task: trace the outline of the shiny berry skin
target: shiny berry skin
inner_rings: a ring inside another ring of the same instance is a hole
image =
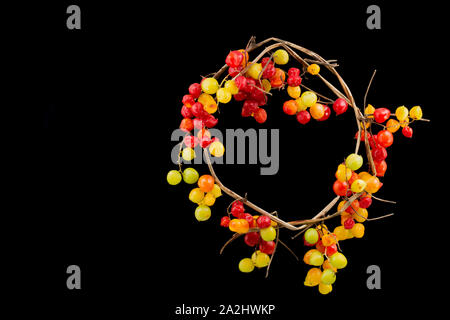
[[[338,99],[337,98],[333,104],[333,110],[337,113],[335,114],[339,115],[346,112],[348,108],[348,105],[345,99],[339,98]]]
[[[389,119],[389,118],[391,114],[390,110],[386,108],[376,108],[373,115],[374,116],[374,120],[379,123],[382,123]]]
[[[367,209],[372,203],[372,198],[368,196],[364,197],[361,197],[359,200],[359,208]]]
[[[244,237],[244,241],[248,246],[253,247],[259,244],[261,239],[260,236],[258,232],[248,232]]]
[[[354,200],[351,204],[345,211],[345,212],[352,213],[358,210],[360,206],[359,207],[359,202],[358,200]]]
[[[270,83],[273,89],[274,88],[278,88],[282,86],[285,80],[285,75],[284,71],[278,68],[276,68],[276,71],[274,76],[270,78]]]
[[[376,176],[381,177],[383,177],[384,176],[387,169],[387,164],[385,160],[381,160],[383,161],[374,161],[375,167],[377,173]]]
[[[304,110],[299,112],[298,112],[296,117],[298,122],[302,124],[305,124],[309,122],[311,118],[311,117],[310,113],[306,110]]]
[[[218,119],[211,115],[209,115],[205,120],[205,126],[208,128],[213,128],[216,124],[217,126],[218,120]]]
[[[268,79],[272,78],[275,74],[276,73],[276,69],[273,63],[270,63],[264,70],[262,76],[263,78]]]
[[[292,77],[299,76],[300,74],[300,70],[297,68],[290,68],[288,71],[288,77]]]
[[[284,101],[283,108],[283,112],[289,115],[293,115],[297,113],[297,104],[295,100],[289,100],[285,102]]]
[[[317,103],[310,107],[310,111],[311,117],[315,119],[316,120],[318,120],[323,117],[325,113],[325,109],[323,105],[318,103]]]
[[[253,225],[253,217],[252,215],[248,213],[244,213],[242,216],[242,219],[248,220],[246,221],[250,224],[248,225],[251,226]]]
[[[330,257],[335,253],[337,252],[337,246],[336,244],[332,244],[332,245],[326,247],[325,252],[325,254],[329,257]]]
[[[257,102],[253,100],[246,100],[243,105],[242,110],[242,116],[247,117],[245,116],[250,116],[255,112],[257,111],[259,107]]]
[[[203,148],[207,148],[212,142],[212,140],[207,136],[203,136],[200,141],[200,146]]]
[[[183,117],[184,118],[192,118],[194,116],[190,107],[189,109],[187,106],[183,105],[181,109],[181,114]]]
[[[238,76],[235,80],[235,84],[239,90],[239,91],[243,91],[245,92],[247,88],[247,79],[243,76]]]
[[[201,85],[198,83],[194,83],[190,85],[188,90],[191,96],[192,94],[193,98],[198,98],[202,92]]]
[[[393,135],[390,131],[386,130],[381,130],[377,135],[377,141],[382,147],[386,148],[392,145],[394,140]]]
[[[330,116],[331,114],[331,110],[328,106],[324,105],[323,108],[324,106],[324,114],[320,119],[316,119],[319,121],[323,121],[327,120]]]
[[[325,253],[325,247],[320,239],[315,245],[316,248],[319,252],[324,253]]]
[[[372,156],[374,161],[378,161],[378,162],[386,159],[388,154],[387,153],[386,149],[383,147],[379,146],[379,147],[372,149]]]
[[[267,228],[267,227],[271,226],[271,219],[269,217],[265,216],[260,216],[257,220],[257,226],[261,229]]]
[[[345,220],[344,223],[344,228],[347,229],[352,229],[355,223],[355,221],[351,218],[349,218]]]
[[[302,80],[300,76],[289,76],[287,80],[287,84],[292,87],[295,87],[300,85]]]
[[[247,93],[243,91],[239,91],[238,93],[233,96],[236,101],[243,101],[247,99],[248,98],[248,94]]]
[[[205,111],[203,105],[199,102],[197,102],[193,104],[191,108],[192,114],[196,117],[200,118],[203,117]]]
[[[345,196],[347,193],[348,188],[349,190],[349,186],[348,182],[344,181],[342,182],[338,180],[336,180],[333,185],[333,191],[334,191],[336,195],[343,196]]]
[[[369,143],[369,144],[372,149],[378,147],[379,145],[377,139],[377,135],[373,135],[368,139]]]
[[[413,134],[413,129],[411,127],[407,126],[406,126],[402,129],[402,133],[405,137],[410,138],[411,138]]]
[[[199,140],[198,137],[194,136],[186,136],[183,140],[184,143],[187,147],[194,148],[199,144]]]
[[[236,68],[242,65],[242,61],[244,58],[244,57],[241,51],[235,50],[236,51],[231,51],[227,56],[225,61],[228,66]]]
[[[195,99],[194,98],[191,94],[186,94],[188,95],[184,95],[182,100],[182,104],[187,106],[187,107],[191,106],[195,103]]]
[[[266,110],[262,108],[258,108],[258,110],[254,113],[254,117],[257,122],[260,123],[264,123],[267,119],[267,114]]]
[[[273,253],[275,249],[275,242],[273,241],[266,241],[262,240],[259,245],[259,250],[262,252],[270,255],[273,254]]]
[[[254,92],[255,91],[256,81],[254,79],[250,78],[246,78],[246,86],[244,90],[248,93],[250,94]]]
[[[194,127],[192,119],[188,118],[185,118],[181,121],[180,125],[180,129],[186,132],[189,132],[194,129]]]
[[[198,185],[201,191],[205,192],[209,192],[213,189],[215,181],[214,179],[215,178],[210,175],[202,175],[198,180]]]
[[[230,219],[228,216],[223,216],[221,219],[220,225],[223,227],[227,227],[227,228],[229,227]]]
[[[304,234],[303,237],[303,242],[305,246],[311,247],[315,245],[316,244],[312,244],[306,241]]]
[[[228,68],[228,72],[231,77],[234,77],[238,75],[243,69],[243,67],[241,66],[237,67],[230,67]]]

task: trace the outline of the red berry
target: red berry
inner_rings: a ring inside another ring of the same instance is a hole
[[[247,93],[243,91],[239,91],[238,93],[233,96],[236,101],[243,101],[247,99],[248,98],[248,94]]]
[[[333,110],[337,113],[335,114],[339,115],[346,112],[348,107],[348,105],[344,98],[338,98],[338,100],[337,98],[333,104]]]
[[[305,124],[309,122],[311,118],[311,117],[310,113],[306,110],[304,110],[299,112],[298,112],[296,116],[298,122],[302,124]]]
[[[367,209],[372,203],[372,198],[370,197],[363,197],[359,199],[359,207],[365,209]]]
[[[191,109],[192,113],[195,117],[201,118],[203,116],[203,112],[205,111],[203,106],[200,102],[196,102],[192,105]]]
[[[324,115],[319,119],[317,120],[319,121],[323,121],[327,120],[330,116],[331,114],[331,110],[328,106],[324,105]]]
[[[235,77],[236,76],[242,71],[243,67],[241,66],[240,66],[236,68],[234,67],[230,67],[228,68],[228,72],[231,77]]]
[[[388,154],[385,148],[381,146],[378,147],[373,149],[372,150],[372,156],[374,161],[378,161],[379,162],[386,159]]]
[[[246,91],[247,87],[247,78],[243,76],[238,76],[235,80],[235,85],[238,87],[239,91]]]
[[[354,219],[350,218],[349,218],[345,220],[344,223],[344,228],[347,229],[352,229],[355,223]]]
[[[365,130],[361,130],[361,136],[360,140],[363,141],[365,140],[365,134],[366,134]],[[367,137],[369,141],[370,144],[371,136],[371,135],[368,131],[367,133]],[[357,133],[356,131],[355,136],[354,138],[357,139],[358,135],[358,131]]]
[[[189,94],[185,95],[184,94],[182,101],[183,105],[190,106],[192,106],[195,102],[195,100],[193,96]]]
[[[227,56],[225,61],[228,66],[236,68],[240,66],[244,57],[241,51],[235,50],[236,51],[231,51]]]
[[[390,131],[386,130],[381,130],[377,135],[377,140],[378,142],[381,146],[386,148],[392,145],[394,140],[393,135]]]
[[[350,206],[348,207],[347,208],[345,211],[352,214],[359,209],[360,205],[359,207],[359,202],[358,200],[354,200]],[[349,181],[349,185],[351,185],[350,183]]]
[[[264,123],[267,119],[267,112],[262,108],[258,108],[258,110],[254,113],[254,117],[257,122],[260,123]]]
[[[374,120],[379,123],[382,123],[386,121],[390,117],[391,113],[389,109],[385,108],[376,108],[373,115],[374,116]]]
[[[183,140],[184,143],[187,147],[194,148],[199,144],[199,140],[198,137],[194,136],[186,136]]]
[[[257,219],[256,223],[257,222],[258,227],[262,229],[267,228],[271,225],[271,219],[269,217],[265,216],[261,216]]]
[[[212,142],[212,140],[207,136],[203,136],[201,140],[200,141],[200,146],[203,148],[205,148],[209,146]]]
[[[288,71],[288,77],[292,77],[299,76],[300,74],[300,70],[297,68],[290,68]]]
[[[213,116],[210,113],[208,117],[207,117],[205,121],[205,125],[207,128],[211,128],[215,126],[216,124],[217,126],[218,120],[218,119]]]
[[[247,221],[249,224],[249,226],[252,226],[253,222],[253,220],[254,220],[252,215],[248,213],[244,213],[242,216],[243,219],[247,220]]]
[[[180,129],[186,132],[189,132],[194,129],[194,127],[192,119],[188,118],[185,118],[181,121],[180,125]]]
[[[376,139],[378,139],[377,135],[372,135],[369,139],[368,137],[369,144],[372,149],[377,148],[379,145],[378,140]]]
[[[189,108],[184,105],[183,105],[181,109],[181,115],[185,118],[192,118],[193,116],[193,114],[191,108]]]
[[[266,241],[262,240],[260,243],[259,248],[260,251],[269,255],[270,255],[274,252],[275,248],[275,242],[273,241]]]
[[[189,93],[195,98],[198,98],[202,92],[201,85],[198,83],[194,83],[190,85],[188,91],[189,89]]]
[[[333,254],[337,252],[337,246],[335,243],[331,245],[326,247],[325,252],[325,254],[328,256],[326,257],[331,257]]]
[[[333,191],[334,191],[336,195],[342,196],[346,196],[347,195],[347,191],[349,188],[349,183],[346,181],[342,181],[336,180],[333,185]]]
[[[322,253],[326,252],[325,251],[325,247],[322,243],[322,240],[318,240],[315,245],[316,249]]]
[[[246,78],[246,86],[244,90],[248,93],[250,94],[254,92],[255,90],[256,82],[253,78]]]
[[[223,227],[229,227],[230,219],[228,216],[223,216],[221,219],[220,225]]]
[[[204,127],[204,121],[200,119],[196,118],[194,119],[193,120],[193,124],[195,129],[200,130]]]
[[[295,87],[300,85],[302,80],[300,76],[289,76],[287,80],[287,84],[292,87]]]
[[[270,63],[264,70],[262,74],[262,77],[268,79],[272,78],[275,74],[276,72],[276,68],[273,63]]]
[[[405,137],[410,138],[411,138],[413,134],[413,129],[411,127],[407,126],[406,126],[402,129],[402,133]]]
[[[246,100],[243,105],[242,111],[242,115],[245,117],[246,116],[250,116],[258,110],[258,104],[256,101],[252,100]]]
[[[383,161],[374,161],[375,167],[377,173],[376,176],[382,177],[384,176],[387,169],[387,164],[385,160],[381,160]]]
[[[247,245],[251,247],[258,245],[261,239],[259,233],[260,232],[250,232],[245,235],[244,240]]]

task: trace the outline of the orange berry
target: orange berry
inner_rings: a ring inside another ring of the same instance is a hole
[[[313,118],[317,120],[323,117],[324,113],[325,113],[325,109],[323,105],[318,103],[317,103],[310,107],[310,113]]]
[[[202,175],[198,180],[198,185],[201,191],[205,192],[209,192],[213,189],[215,181],[213,177],[210,175]]]
[[[278,68],[276,68],[276,70],[275,75],[271,78],[270,79],[270,83],[273,89],[274,88],[278,88],[282,86],[285,80],[285,75],[284,71]]]
[[[297,104],[295,100],[287,100],[283,105],[283,110],[286,114],[291,115],[293,115],[297,113],[297,108],[298,108]]]

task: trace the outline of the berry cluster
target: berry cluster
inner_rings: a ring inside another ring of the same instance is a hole
[[[249,246],[258,248],[250,258],[245,258],[240,261],[238,266],[240,271],[246,273],[253,271],[254,267],[261,268],[268,266],[270,261],[270,256],[275,250],[275,240],[277,233],[276,229],[277,223],[273,221],[267,216],[263,216],[253,215],[246,213],[243,202],[238,200],[232,202],[230,211],[228,215],[221,218],[220,225],[223,227],[229,228],[229,230],[238,234],[245,234],[244,239],[245,244]],[[230,219],[231,216],[235,218]]]
[[[304,256],[304,262],[312,267],[307,273],[304,285],[309,286],[318,286],[320,294],[330,293],[338,270],[347,266],[347,258],[342,254],[339,241],[354,238],[363,238],[365,231],[364,221],[368,221],[368,209],[383,184],[380,180],[386,174],[388,150],[393,144],[394,134],[401,128],[402,135],[410,139],[413,134],[411,123],[422,118],[422,110],[418,105],[409,109],[401,105],[392,114],[388,108],[375,108],[368,103],[363,112],[357,108],[345,83],[331,64],[316,54],[292,43],[275,39],[278,44],[271,48],[280,47],[295,49],[313,58],[317,63],[308,64],[303,59],[303,70],[293,67],[286,71],[281,68],[289,63],[290,51],[279,49],[272,53],[267,47],[254,61],[249,61],[249,52],[268,41],[252,46],[247,50],[232,50],[225,58],[226,65],[212,77],[203,78],[201,82],[191,84],[182,101],[181,113],[183,118],[179,127],[187,133],[180,144],[179,170],[171,170],[167,175],[167,182],[174,186],[183,180],[188,184],[198,184],[189,194],[189,199],[197,205],[195,216],[198,221],[208,220],[211,215],[211,207],[223,192],[236,199],[229,205],[228,215],[221,217],[220,224],[234,233],[231,241],[244,234],[244,243],[255,249],[251,257],[242,259],[237,266],[241,272],[248,273],[257,268],[269,267],[279,239],[280,226],[292,230],[305,230],[302,243],[311,248]],[[286,222],[247,201],[243,201],[237,194],[224,186],[215,174],[208,156],[206,158],[211,174],[201,175],[193,168],[181,169],[180,156],[186,161],[192,161],[196,156],[194,149],[198,146],[207,149],[212,156],[222,157],[226,149],[217,137],[212,137],[209,129],[217,125],[218,120],[213,114],[218,110],[219,104],[227,104],[233,99],[242,102],[241,116],[252,117],[259,123],[267,122],[267,113],[264,108],[268,102],[268,95],[273,89],[286,90],[291,99],[283,103],[282,110],[289,115],[295,115],[298,122],[305,124],[311,120],[322,121],[329,119],[332,110],[338,115],[344,114],[350,105],[354,110],[359,131],[355,134],[357,145],[355,152],[348,155],[342,163],[338,164],[332,189],[337,197],[321,213],[321,218],[304,221]],[[346,94],[342,93],[323,77],[318,76],[338,97],[335,101],[311,90],[301,92],[307,77],[301,78],[307,73],[316,77],[321,71],[319,64],[323,65],[337,76]],[[323,221],[340,215],[340,224],[331,233]],[[358,152],[361,140],[366,145],[368,170],[362,168],[364,160]],[[338,200],[337,211],[334,215],[326,215]],[[226,71],[227,75],[219,82],[219,76]],[[257,214],[248,213],[251,207]],[[374,126],[382,127],[375,133]],[[318,97],[327,101],[323,103]]]

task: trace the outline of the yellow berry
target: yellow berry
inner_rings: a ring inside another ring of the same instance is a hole
[[[211,206],[215,203],[215,199],[214,195],[210,192],[208,192],[205,196],[202,202],[203,202],[203,204],[207,206]]]
[[[258,268],[262,268],[268,266],[268,265],[270,261],[270,257],[268,254],[264,253],[259,250],[257,250],[257,251],[253,253],[251,259],[254,265]]]
[[[254,269],[254,265],[251,259],[249,258],[243,258],[239,263],[239,269],[241,272],[248,273],[253,271]]]
[[[313,92],[309,91],[305,91],[301,96],[302,103],[307,107],[311,107],[317,103],[317,95]]]
[[[414,106],[409,112],[410,117],[416,120],[420,120],[421,119],[423,114],[420,106]]]
[[[274,61],[276,64],[283,65],[287,64],[289,60],[289,56],[288,52],[283,49],[279,49],[277,50],[276,50],[273,56]]]
[[[405,106],[401,106],[396,109],[395,114],[398,120],[401,122],[407,119],[408,117],[408,110]]]
[[[367,107],[366,107],[364,112],[367,117],[368,115],[368,118],[373,118],[373,114],[375,110],[375,108],[370,104],[369,103]]]
[[[320,293],[324,295],[325,295],[331,292],[332,290],[332,285],[330,284],[326,285],[328,284],[320,283],[318,287]]]
[[[351,178],[352,174],[352,173],[351,169],[350,169],[345,166],[345,164],[340,164],[335,174],[336,179],[342,182],[347,181]]]
[[[218,102],[226,104],[227,103],[231,100],[232,96],[232,94],[228,89],[224,88],[219,88],[216,94],[216,95]]]
[[[310,74],[315,75],[319,74],[320,70],[320,66],[316,64],[312,64],[308,66],[307,70]]]
[[[357,223],[352,227],[351,231],[354,237],[358,238],[362,238],[364,234],[365,228],[363,224],[361,223]]]
[[[247,73],[247,75],[256,80],[259,79],[260,76],[262,71],[262,67],[260,63],[252,63],[249,67]]]
[[[202,201],[205,195],[205,193],[199,188],[195,188],[191,190],[189,194],[189,200],[193,202],[198,204],[199,203]]]
[[[230,91],[233,95],[238,93],[239,91],[238,87],[236,85],[234,80],[227,80],[224,85],[224,87]]]
[[[368,210],[364,208],[358,208],[358,210],[357,211],[352,213],[352,218],[353,218],[358,222],[362,223],[362,222],[366,221],[366,220],[368,216]]]
[[[182,152],[182,158],[187,161],[189,161],[193,160],[196,156],[194,149],[187,147],[189,148],[184,148]]]
[[[355,193],[357,193],[361,192],[366,188],[367,184],[365,181],[361,179],[358,179],[354,181],[351,186],[351,191]]]
[[[337,240],[339,241],[347,239],[347,229],[344,228],[344,226],[339,226],[335,228],[333,232],[336,236]]]
[[[297,104],[297,112],[303,111],[307,109],[308,107],[303,104],[302,98],[298,98],[295,100]]]
[[[294,87],[288,86],[287,90],[288,94],[291,98],[295,99],[299,98],[301,93],[301,89],[300,86],[296,86]]]
[[[221,188],[216,184],[215,183],[211,192],[215,198],[217,198],[221,196],[222,195]]]
[[[201,85],[202,91],[208,94],[215,94],[219,88],[219,84],[217,80],[216,79],[211,77],[212,78],[206,78],[202,80]]]
[[[271,84],[269,80],[267,79],[263,79],[262,82],[262,88],[263,88],[265,92],[270,92],[271,88]]]
[[[203,93],[198,97],[197,101],[201,103],[204,107],[204,110],[211,114],[217,111],[217,104],[213,97],[209,94],[205,93]]]
[[[209,147],[209,150],[212,156],[217,157],[222,157],[225,151],[224,145],[219,141],[215,141],[211,143]]]
[[[208,206],[204,205],[200,205],[196,208],[195,212],[195,216],[198,221],[205,221],[209,219],[211,215],[211,210]]]

